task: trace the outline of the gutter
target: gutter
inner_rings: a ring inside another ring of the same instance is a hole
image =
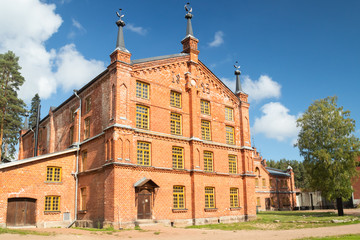
[[[79,164],[80,145],[81,129],[81,110],[82,104],[81,99],[78,95],[77,93],[78,91],[77,90],[73,90],[75,95],[79,100],[79,106],[78,110],[77,110],[79,114],[78,121],[78,139],[77,144],[76,163],[76,170],[74,174],[75,182],[75,201],[74,218],[73,222],[72,222],[66,227],[69,228],[77,221],[78,195],[78,182]]]

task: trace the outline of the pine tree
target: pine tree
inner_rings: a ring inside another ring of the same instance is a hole
[[[31,106],[29,120],[29,127],[34,128],[36,124],[37,114],[38,107],[41,101],[41,100],[38,94],[36,93],[34,97],[32,98],[31,102]]]
[[[25,104],[22,100],[18,98],[17,92],[25,80],[21,75],[19,71],[21,68],[18,63],[19,57],[18,59],[13,52],[9,51],[4,54],[0,54],[0,144],[1,148],[0,157],[14,158],[13,157],[16,150],[15,147],[17,144],[22,124],[22,117],[25,113]],[[8,156],[2,156],[6,152]]]
[[[312,188],[316,190],[320,190],[325,197],[329,200],[337,200],[338,216],[343,215],[343,206],[342,201],[351,197],[352,190],[351,180],[357,175],[356,168],[356,158],[359,153],[360,147],[360,140],[354,135],[355,129],[355,121],[350,118],[350,111],[343,111],[343,107],[337,107],[337,97],[327,97],[327,98],[315,101],[297,121],[297,125],[301,129],[298,137],[298,141],[296,145],[300,151],[300,155],[304,157],[304,165],[309,177],[309,183]]]

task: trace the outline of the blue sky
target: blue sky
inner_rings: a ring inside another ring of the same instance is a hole
[[[296,140],[298,130],[295,124],[296,118],[301,115],[314,100],[334,95],[338,96],[338,104],[351,111],[351,117],[357,121],[360,116],[358,103],[360,84],[360,1],[352,0],[343,1],[321,0],[273,0],[237,0],[229,1],[197,0],[191,2],[194,16],[192,20],[194,34],[199,40],[200,60],[208,66],[231,89],[235,89],[234,64],[237,60],[241,66],[242,87],[249,95],[250,105],[250,123],[255,145],[261,152],[264,158],[278,160],[282,158],[302,160],[293,144]],[[132,53],[132,60],[181,52],[182,46],[180,42],[185,35],[186,24],[184,6],[186,1],[134,0],[130,1],[50,0],[46,1],[32,0],[0,0],[0,52],[13,51],[19,56],[23,75],[26,81],[19,94],[28,104],[37,91],[42,99],[42,117],[46,116],[51,106],[57,106],[72,94],[72,89],[81,87],[106,68],[109,63],[109,56],[115,47],[117,32],[115,11],[122,7],[126,26],[124,31],[126,48]],[[356,135],[360,134],[358,124]]]

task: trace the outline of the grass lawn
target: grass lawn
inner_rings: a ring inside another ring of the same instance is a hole
[[[355,234],[357,235],[350,234],[352,235],[344,235],[338,236],[326,237],[316,238],[318,237],[305,238],[297,239],[300,240],[359,240],[360,238],[360,234]]]
[[[0,234],[11,234],[28,235],[37,235],[48,236],[55,235],[54,233],[44,232],[40,232],[28,230],[13,229],[5,228],[0,228]]]
[[[236,223],[231,223],[227,224],[223,223],[217,224],[199,225],[186,227],[189,228],[205,228],[210,229],[233,230],[281,230],[290,229],[311,228],[344,225],[360,223],[360,219],[358,217],[350,216],[345,216],[339,217],[336,213],[332,212],[311,212],[289,211],[271,211],[267,212],[261,212],[257,214],[257,219],[253,221]],[[330,222],[333,220],[347,221],[345,222],[340,222],[336,223]]]

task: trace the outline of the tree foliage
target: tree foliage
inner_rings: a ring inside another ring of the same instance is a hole
[[[308,179],[309,177],[305,169],[303,162],[296,160],[292,160],[280,159],[279,161],[269,160],[266,161],[268,167],[270,167],[280,169],[286,171],[289,165],[293,168],[295,184],[295,187],[304,190],[310,190],[309,181]]]
[[[354,136],[355,128],[355,121],[351,119],[349,111],[344,111],[342,107],[337,107],[337,97],[327,97],[327,98],[315,101],[297,121],[297,126],[301,128],[296,146],[300,149],[300,155],[304,157],[304,166],[309,176],[309,185],[315,190],[320,190],[323,196],[330,200],[349,199],[352,193],[351,180],[357,175],[356,168],[356,158],[359,152],[360,147],[360,143],[358,138]]]
[[[39,105],[41,101],[40,97],[39,96],[37,92],[33,98],[32,97],[31,104],[31,108],[29,114],[30,112],[29,119],[29,126],[32,128],[34,128],[36,124],[37,114],[37,110]]]
[[[24,83],[24,79],[21,75],[19,71],[21,68],[18,63],[19,58],[15,56],[14,52],[9,51],[4,54],[0,54],[0,143],[1,149],[0,156],[6,157],[11,159],[16,151],[15,147],[18,141],[19,133],[21,129],[22,123],[22,117],[25,112],[25,104],[20,98],[19,100],[17,92],[20,86]],[[4,156],[4,153],[7,153],[7,156]]]

